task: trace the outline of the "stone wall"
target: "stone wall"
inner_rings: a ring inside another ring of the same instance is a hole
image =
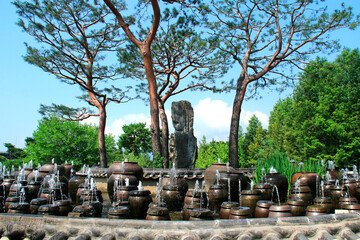
[[[337,214],[306,217],[267,218],[232,220],[196,221],[157,221],[135,220],[121,220],[101,218],[78,218],[31,215],[0,214],[0,229],[1,239],[18,240],[26,238],[33,240],[65,240],[69,239],[84,240],[98,239],[101,240],[130,239],[155,239],[159,240],[172,239],[186,240],[199,239],[219,240],[224,239],[236,239],[240,240],[251,239],[294,239],[298,240],[307,239],[360,239],[360,213],[346,213],[344,214]]]

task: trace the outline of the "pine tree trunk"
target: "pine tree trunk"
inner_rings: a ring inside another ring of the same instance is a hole
[[[239,168],[238,139],[240,119],[241,109],[247,85],[248,82],[245,79],[245,77],[243,73],[242,73],[239,78],[237,82],[237,87],[233,104],[233,109],[231,119],[229,138],[229,160],[230,166],[231,166],[235,168]]]
[[[99,109],[99,119],[98,138],[99,149],[100,159],[100,167],[105,168],[107,167],[106,151],[105,138],[106,117],[106,110],[105,106],[101,106]]]
[[[167,116],[164,107],[162,103],[159,103],[160,119],[161,119],[162,129],[162,149],[163,163],[163,167],[165,168],[169,168],[169,130]]]

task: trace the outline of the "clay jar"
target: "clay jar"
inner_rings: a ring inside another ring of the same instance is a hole
[[[213,220],[213,216],[211,210],[209,209],[201,208],[197,208],[190,211],[190,215],[189,220],[192,221],[212,220]]]
[[[129,180],[129,185],[133,185],[136,186],[139,184],[139,180],[136,177],[132,172],[121,172],[116,170],[115,172],[114,170],[109,178],[108,177],[107,188],[110,200],[113,202],[114,200],[113,195],[114,197],[114,184],[117,179],[119,186],[125,186],[125,179],[128,178]]]
[[[167,207],[169,211],[179,211],[182,209],[183,203],[183,199],[180,194],[180,192],[178,186],[174,185],[175,186],[168,185],[163,187],[163,192],[162,190],[163,198],[164,202],[165,202]]]
[[[125,161],[123,162],[119,161],[115,161],[108,169],[108,177],[109,177],[115,172],[129,172],[137,178],[138,180],[142,180],[143,178],[143,170],[141,166],[136,162],[129,162]]]
[[[72,211],[71,200],[57,200],[59,201],[55,201],[55,203],[58,207],[59,205],[59,215],[62,216],[67,216],[69,212],[71,212]]]
[[[313,202],[313,198],[310,187],[309,187],[306,185],[300,185],[300,189],[295,191],[295,189],[293,188],[291,188],[290,193],[291,193],[289,197],[291,199],[302,199],[304,202],[306,206],[311,205]]]
[[[348,204],[343,206],[343,209],[349,210],[349,212],[360,212],[360,204],[358,203],[354,203],[352,204]]]
[[[246,207],[238,206],[240,207],[235,207],[231,208],[230,212],[229,219],[242,219],[251,218],[251,212],[250,208]]]
[[[291,209],[289,205],[272,205],[269,210],[269,214],[268,217],[288,217],[292,216]]]
[[[121,201],[128,201],[129,195],[130,197],[130,192],[137,189],[137,187],[133,185],[128,185],[130,186],[122,186],[118,187],[118,189],[115,193],[114,198],[114,202]]]
[[[184,204],[183,211],[182,210],[183,220],[189,220],[190,216],[190,212],[194,209],[200,208],[200,203],[195,203],[191,204]]]
[[[229,219],[230,213],[232,208],[240,206],[238,202],[223,202],[221,205],[220,213],[219,214],[219,218],[222,219]]]
[[[178,176],[175,181],[175,184],[173,185],[177,185],[181,196],[185,196],[188,190],[188,185],[187,181],[183,178]],[[164,176],[166,177],[162,178],[162,186],[170,185],[170,177],[168,176]]]
[[[305,216],[306,212],[306,206],[305,202],[301,199],[289,199],[286,204],[290,206],[292,216]]]
[[[228,197],[227,186],[222,184],[216,184],[211,186],[208,193],[210,209],[214,210],[215,211],[219,211],[222,203],[228,200]]]
[[[33,199],[37,198],[41,186],[41,182],[39,181],[30,181],[27,186],[28,186],[28,192],[29,202]]]
[[[321,205],[326,207],[327,211],[327,213],[333,213],[335,212],[335,208],[333,203],[330,197],[319,197],[314,199],[314,205]]]
[[[30,206],[30,214],[38,214],[38,210],[41,205],[46,205],[48,202],[46,198],[36,198],[32,200],[31,199]]]
[[[81,192],[80,201],[80,202],[84,202],[88,201],[92,202],[95,201],[99,201],[101,204],[103,201],[103,199],[101,190],[96,190],[98,189],[93,190],[85,189]]]
[[[356,180],[354,179],[344,179],[343,181],[343,185],[347,192],[348,190],[349,192],[351,197],[356,197],[357,185]]]
[[[38,209],[38,214],[41,215],[54,215],[58,216],[59,214],[59,206],[51,204],[47,204],[45,205],[41,205]]]
[[[269,183],[276,186],[279,193],[280,202],[285,202],[287,198],[288,186],[288,182],[287,177],[279,173],[268,173],[263,177],[262,182]],[[276,191],[275,189],[273,193],[273,197],[272,201],[277,202],[279,202],[279,199],[277,197]]]
[[[146,217],[149,204],[153,201],[150,195],[150,191],[148,190],[135,190],[130,192],[129,200],[130,210],[130,218],[137,219],[145,219]]]
[[[291,179],[291,183],[295,183],[299,178],[300,182],[305,184],[308,185],[311,190],[311,193],[314,198],[316,197],[316,191],[317,185],[319,185],[322,179],[320,175],[318,173],[314,172],[297,172]]]
[[[27,214],[29,213],[30,205],[29,203],[24,203],[14,202],[9,205],[9,211],[8,209],[7,213],[16,213]]]
[[[60,165],[64,167],[64,176],[68,179],[72,178],[71,177],[72,164],[62,164],[64,165]]]
[[[74,203],[76,202],[76,195],[80,184],[84,183],[85,181],[85,176],[83,175],[75,175],[69,179],[68,186],[68,192],[70,199],[71,197],[72,203]]]
[[[260,191],[255,189],[253,190],[243,190],[241,194],[241,202],[242,206],[248,207],[250,208],[251,216],[254,216],[255,212],[256,204],[260,199],[261,201],[262,196]]]
[[[2,186],[3,190],[5,187],[5,192],[4,196],[7,197],[9,193],[10,189],[10,188],[12,184],[15,180],[15,179],[6,178],[4,179],[3,180]]]
[[[325,206],[321,205],[310,205],[309,207],[308,205],[306,212],[306,216],[315,216],[327,214],[327,208]]]
[[[188,204],[189,205],[195,203],[201,204],[201,207],[205,207],[207,205],[207,201],[206,192],[202,191],[195,191],[195,193],[193,189],[187,191],[184,201],[184,204]]]
[[[146,218],[144,219],[149,220],[170,220],[169,211],[166,207],[160,207],[156,206],[158,207],[153,207],[148,209]]]
[[[86,201],[81,205],[84,206],[92,207],[93,211],[90,212],[90,217],[100,217],[102,216],[102,212],[103,206],[101,202],[99,201]]]
[[[267,200],[271,201],[272,200],[273,190],[273,185],[268,183],[259,183],[254,185],[254,189],[259,190],[262,194],[262,200]]]
[[[128,207],[122,206],[117,206],[110,208],[108,212],[108,216],[107,217],[111,219],[128,219],[129,217],[129,213],[130,211]]]
[[[358,203],[357,199],[354,197],[341,197],[339,200],[339,207],[342,209],[344,209],[345,204],[346,205]]]
[[[266,200],[259,200],[256,204],[255,212],[254,217],[257,218],[267,218],[269,214],[270,208],[274,203],[272,201]]]
[[[38,175],[36,181],[42,181],[45,177],[46,176],[50,174],[49,171],[41,170],[43,171],[39,170]],[[27,180],[30,181],[35,181],[35,175],[33,171],[32,173],[31,173],[27,176]]]
[[[336,209],[340,208],[339,203],[340,198],[346,195],[346,189],[341,185],[335,185],[330,188],[331,198],[334,204],[334,206]]]
[[[7,197],[4,205],[4,211],[6,214],[9,209],[10,204],[19,202],[20,198],[16,196],[17,197]]]
[[[231,201],[235,202],[239,201],[239,180],[241,183],[241,189],[247,189],[248,185],[248,178],[242,173],[237,171],[233,168],[223,163],[213,163],[210,167],[205,170],[204,175],[204,179],[207,185],[207,186],[211,186],[215,184],[216,182],[216,170],[218,170],[220,174],[220,184],[228,185],[228,179],[230,179],[230,189]]]

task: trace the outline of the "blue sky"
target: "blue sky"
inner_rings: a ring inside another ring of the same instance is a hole
[[[33,40],[15,24],[18,18],[13,5],[7,0],[0,0],[0,87],[1,91],[0,96],[1,115],[0,120],[0,152],[5,150],[4,143],[10,142],[18,147],[24,147],[24,139],[32,134],[37,127],[38,121],[41,117],[38,111],[40,104],[49,105],[53,103],[66,105],[74,107],[87,106],[75,98],[82,93],[78,87],[65,84],[40,69],[25,62],[22,57],[25,53],[25,41],[29,42]],[[167,103],[166,108],[170,109],[172,101],[186,100],[190,101],[194,109],[195,115],[194,127],[195,135],[200,139],[203,135],[208,139],[227,140],[229,129],[231,109],[234,93],[226,94],[215,94],[200,92],[190,92],[173,98]],[[150,117],[149,108],[141,101],[133,101],[126,104],[108,104],[107,132],[117,137],[121,132],[121,125],[136,122],[149,122]],[[262,122],[265,128],[268,124],[268,118],[273,106],[279,98],[287,95],[285,94],[280,95],[276,92],[266,91],[262,93],[263,98],[258,100],[251,100],[244,103],[242,111],[241,124],[245,130],[249,118],[255,113]],[[352,48],[359,48],[360,29],[354,31],[341,30],[331,35],[334,39],[339,39],[342,46]],[[360,13],[360,0],[344,0],[345,4],[353,6],[355,13]],[[326,0],[325,2],[330,6],[339,0]],[[235,78],[238,76],[230,73],[227,77]],[[95,118],[88,121],[94,123],[99,120]],[[337,55],[335,54],[328,58],[332,59]],[[168,115],[170,124],[172,119]]]

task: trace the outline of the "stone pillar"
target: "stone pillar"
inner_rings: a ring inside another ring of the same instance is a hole
[[[175,131],[175,133],[171,134],[170,141],[170,160],[174,163],[176,168],[194,168],[197,155],[197,140],[193,133],[193,126],[194,114],[193,109],[190,102],[186,101],[180,101],[178,102],[173,102],[171,107],[172,115],[172,120]]]

